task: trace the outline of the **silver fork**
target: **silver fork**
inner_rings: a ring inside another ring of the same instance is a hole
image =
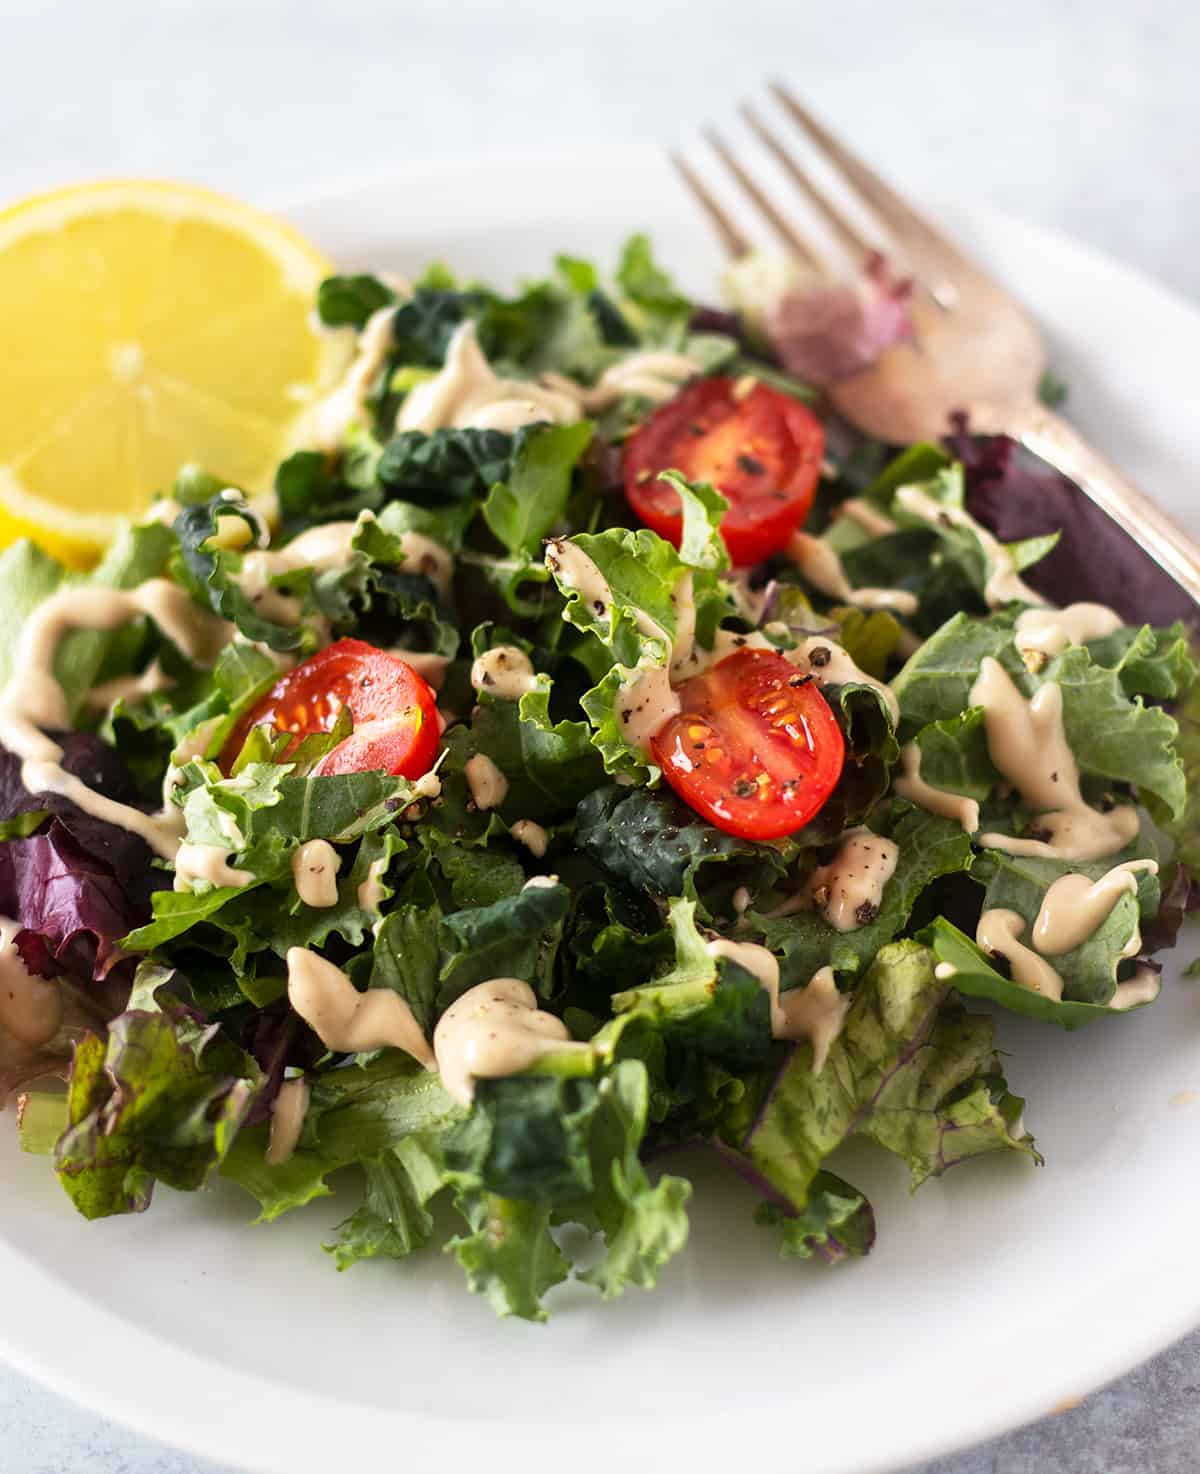
[[[1036,396],[1047,363],[1040,333],[1021,305],[811,115],[781,83],[770,85],[781,107],[863,209],[886,229],[889,256],[915,277],[913,304],[914,340],[889,348],[872,366],[828,387],[827,396],[844,418],[874,437],[896,444],[940,438],[948,430],[951,412],[966,410],[973,432],[1010,435],[1069,478],[1131,537],[1198,603],[1200,599],[1200,545]],[[842,250],[858,264],[876,247],[755,110],[745,107],[744,118],[808,206],[814,208]],[[824,266],[826,255],[719,135],[707,129],[706,138],[739,189],[792,253],[812,264]],[[726,252],[736,259],[752,250],[751,241],[683,157],[672,154],[673,162],[717,233]]]

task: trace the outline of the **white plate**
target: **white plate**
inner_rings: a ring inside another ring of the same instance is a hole
[[[1172,972],[1158,1007],[1071,1035],[1005,1016],[999,1026],[1013,1088],[1029,1097],[1029,1119],[1049,1162],[1040,1173],[1019,1159],[970,1162],[909,1200],[898,1163],[863,1151],[845,1169],[876,1203],[881,1236],[870,1260],[833,1271],[778,1262],[740,1186],[699,1165],[692,1242],[654,1292],[602,1306],[580,1291],[559,1292],[549,1327],[499,1321],[463,1289],[457,1267],[432,1252],[407,1264],[370,1263],[339,1277],[318,1244],[351,1203],[326,1202],[264,1230],[247,1228],[247,1199],[223,1185],[196,1199],[160,1190],[150,1214],[88,1225],[72,1213],[45,1161],[20,1156],[7,1129],[0,1134],[6,1212],[0,1234],[0,1348],[10,1360],[102,1413],[208,1457],[269,1474],[406,1465],[517,1471],[724,1471],[734,1466],[824,1474],[865,1474],[935,1455],[1043,1415],[1131,1367],[1200,1321],[1200,1286],[1189,1227],[1200,1211],[1196,1158],[1200,1105],[1170,1104],[1180,1091],[1200,1091],[1200,993]],[[404,170],[289,209],[290,217],[343,264],[413,270],[434,257],[487,277],[535,274],[556,249],[608,259],[628,228],[646,228],[692,290],[710,292],[719,260],[666,166],[644,156]],[[968,245],[1022,292],[1048,329],[1078,422],[1182,517],[1196,521],[1191,479],[1200,463],[1200,421],[1193,402],[1200,315],[1147,281],[1075,245],[1029,227],[957,207],[940,212]]]

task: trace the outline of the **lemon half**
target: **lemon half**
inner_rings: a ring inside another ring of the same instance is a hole
[[[28,199],[0,211],[0,319],[4,352],[0,359],[0,547],[25,534],[71,564],[89,564],[111,538],[121,518],[140,516],[156,490],[168,487],[181,464],[193,460],[251,492],[269,487],[276,463],[295,443],[308,408],[336,379],[346,351],[336,336],[320,332],[312,310],[318,283],[332,269],[322,255],[293,231],[259,210],[198,188],[170,183],[121,181],[73,187]]]

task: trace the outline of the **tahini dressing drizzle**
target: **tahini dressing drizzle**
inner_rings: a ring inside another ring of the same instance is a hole
[[[814,870],[809,882],[809,893],[826,920],[839,932],[848,932],[868,924],[878,916],[887,882],[894,872],[900,853],[897,843],[862,827],[857,827],[846,832],[833,861]]]
[[[1158,870],[1155,861],[1139,860],[1116,866],[1095,882],[1078,873],[1060,877],[1047,891],[1031,932],[1032,949],[1020,940],[1026,926],[1020,914],[1003,908],[983,912],[977,928],[976,941],[983,950],[1005,957],[1009,961],[1013,981],[1047,998],[1061,1001],[1064,985],[1061,976],[1045,957],[1062,955],[1081,945],[1104,921],[1122,895],[1136,894],[1138,870]],[[1108,1008],[1119,1012],[1156,998],[1160,984],[1154,969],[1142,964],[1129,980],[1118,983]],[[1141,945],[1140,927],[1136,918],[1129,937],[1114,962],[1114,974],[1122,961],[1136,955]]]
[[[920,774],[921,753],[918,743],[914,740],[904,745],[901,751],[901,773],[893,782],[895,792],[912,803],[932,813],[958,821],[965,833],[974,834],[979,826],[979,804],[976,800],[937,788],[925,781]]]
[[[853,497],[845,500],[834,510],[834,515],[843,516],[853,522],[870,536],[881,537],[897,531],[898,527],[894,520],[878,509],[865,498]]]
[[[280,1165],[291,1158],[299,1141],[310,1099],[310,1087],[302,1077],[282,1082],[272,1107],[266,1162],[271,1165]]]
[[[1122,619],[1112,608],[1096,603],[1078,602],[1057,610],[1038,608],[1026,609],[1018,616],[1015,627],[1015,643],[1024,656],[1028,653],[1047,658],[1059,655],[1070,645],[1079,645],[1112,633],[1122,625]]]
[[[110,630],[136,617],[148,615],[188,658],[201,665],[210,665],[233,634],[230,625],[196,606],[182,587],[160,577],[127,591],[93,587],[69,588],[58,591],[39,606],[23,625],[9,682],[0,695],[0,744],[22,760],[21,780],[30,793],[52,792],[68,798],[85,812],[139,835],[161,857],[174,860],[183,828],[183,815],[169,805],[154,816],[102,796],[62,768],[63,749],[44,729],[66,729],[71,723],[66,697],[53,671],[58,644],[66,633],[77,628]]]
[[[314,839],[300,845],[293,854],[291,866],[295,888],[300,899],[306,905],[316,908],[330,908],[338,903],[337,875],[341,865],[341,859],[334,847],[325,839]]]
[[[558,1017],[538,1009],[536,995],[528,983],[512,978],[494,978],[470,989],[446,1009],[434,1031],[433,1046],[437,1067],[446,1091],[464,1106],[472,1102],[476,1079],[506,1077],[524,1071],[547,1054],[566,1052],[592,1053],[590,1044],[570,1040],[566,1025]]]
[[[804,988],[795,988],[779,993],[779,963],[769,949],[755,943],[742,943],[719,937],[707,944],[707,953],[715,958],[726,957],[756,977],[769,997],[773,1038],[790,1040],[806,1040],[812,1045],[814,1074],[822,1072],[830,1048],[842,1030],[852,1000],[838,991],[833,969],[827,966],[816,972]]]
[[[549,840],[547,832],[541,825],[530,819],[522,819],[513,823],[510,828],[511,836],[524,845],[536,858],[541,858],[545,855]]]
[[[954,525],[970,532],[977,538],[992,569],[984,586],[984,598],[989,607],[996,608],[1014,601],[1035,605],[1044,604],[1044,600],[1019,577],[1012,554],[990,531],[979,523],[963,508],[943,505],[918,486],[904,486],[897,490],[895,499],[903,507],[930,524]]]
[[[402,1049],[428,1068],[433,1068],[433,1054],[407,1002],[391,989],[369,989],[361,994],[341,969],[308,949],[294,946],[287,952],[288,996],[292,1006],[330,1050],[353,1053],[387,1047]]]
[[[1080,792],[1078,765],[1065,737],[1062,716],[1062,689],[1055,683],[1045,683],[1027,702],[1002,666],[993,657],[985,657],[969,698],[969,705],[983,707],[988,748],[992,763],[1019,791],[1027,807],[1038,815],[1037,828],[1048,837],[1044,840],[987,833],[981,836],[981,844],[1020,855],[1039,855],[1066,860],[1089,861],[1115,853],[1129,843],[1139,830],[1136,809],[1123,804],[1104,814],[1088,805]]]
[[[28,972],[14,942],[22,928],[19,922],[7,917],[0,917],[0,1029],[22,1044],[38,1048],[54,1038],[63,1022],[63,1002],[58,984]]]
[[[521,696],[537,689],[537,680],[530,658],[516,646],[499,644],[475,658],[470,675],[471,684],[476,691],[484,691],[503,700],[518,700]]]
[[[385,362],[393,341],[393,324],[396,308],[388,305],[371,315],[358,336],[356,354],[340,384],[328,396],[313,407],[311,419],[313,441],[317,448],[333,451],[338,449],[350,427],[368,419],[366,399]]]
[[[508,791],[507,778],[486,753],[475,753],[464,765],[464,772],[473,802],[478,810],[489,810],[495,808],[503,803]]]
[[[840,557],[834,548],[822,538],[797,530],[787,544],[786,555],[800,570],[809,583],[828,597],[869,610],[885,609],[908,615],[916,614],[919,603],[916,595],[908,591],[894,588],[854,587],[849,581]]]
[[[1079,946],[1091,936],[1109,915],[1122,895],[1137,895],[1137,871],[1157,873],[1158,865],[1154,860],[1144,859],[1125,862],[1111,869],[1097,880],[1075,873],[1062,876],[1050,886],[1044,897],[1033,927],[1033,944],[1045,956],[1060,956]]]
[[[522,426],[540,422],[573,423],[583,417],[577,396],[528,381],[502,379],[494,373],[478,342],[474,320],[466,320],[455,330],[447,349],[444,365],[435,376],[413,387],[402,404],[396,420],[397,431],[420,431],[427,434],[442,428],[481,428],[511,433]]]

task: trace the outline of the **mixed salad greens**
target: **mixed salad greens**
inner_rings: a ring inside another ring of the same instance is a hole
[[[413,288],[365,274],[326,280],[316,310],[356,346],[344,385],[314,414],[311,444],[280,464],[273,498],[256,498],[193,466],[86,577],[22,542],[0,557],[6,691],[0,709],[0,964],[0,1090],[20,1090],[23,1146],[50,1154],[68,1197],[88,1218],[147,1209],[156,1183],[193,1191],[218,1174],[255,1196],[264,1222],[337,1190],[349,1212],[328,1248],[339,1268],[425,1246],[440,1198],[462,1219],[446,1247],[498,1312],[541,1320],[545,1292],[574,1272],[608,1297],[654,1282],[687,1239],[690,1183],[671,1169],[675,1148],[706,1146],[747,1182],[783,1255],[836,1262],[872,1248],[872,1206],[828,1165],[843,1142],[864,1135],[906,1162],[914,1187],[966,1158],[1001,1150],[1041,1160],[1001,1066],[983,999],[1069,1029],[1119,1016],[1158,994],[1153,952],[1173,944],[1200,870],[1200,688],[1185,621],[1141,624],[1139,609],[1175,610],[1131,544],[1100,564],[1084,531],[1046,525],[1072,499],[1001,441],[885,448],[821,420],[815,392],[781,369],[741,316],[699,312],[633,237],[611,282],[577,258],[509,297],[434,267]],[[58,619],[50,769],[20,744],[51,610]],[[80,613],[79,593],[125,590],[124,617]],[[1056,612],[1021,574],[1054,596],[1114,601]],[[596,1236],[573,1268],[563,1224]],[[59,1072],[66,1095],[26,1087]]]

